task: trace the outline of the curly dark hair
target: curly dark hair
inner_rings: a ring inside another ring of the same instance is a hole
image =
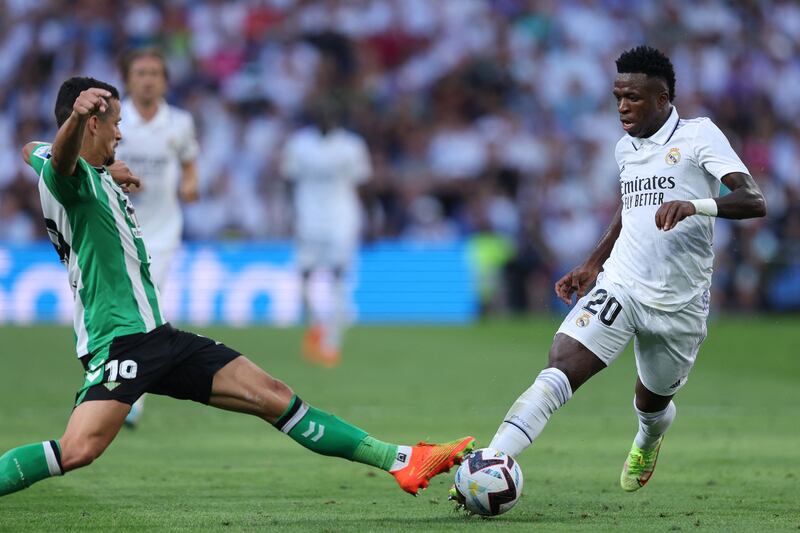
[[[660,78],[668,85],[669,97],[670,101],[673,101],[675,96],[675,75],[673,66],[670,60],[664,53],[657,49],[644,45],[623,52],[616,61],[617,73],[643,73],[650,77],[655,77]]]

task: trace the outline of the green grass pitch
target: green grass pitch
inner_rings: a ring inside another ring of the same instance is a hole
[[[519,459],[525,476],[525,493],[515,510],[488,521],[454,513],[445,498],[453,474],[440,476],[416,499],[401,492],[388,475],[347,461],[313,455],[258,419],[150,395],[141,428],[122,432],[105,455],[90,467],[0,499],[0,531],[532,531],[763,531],[800,529],[800,358],[797,317],[716,318],[688,383],[677,397],[678,417],[667,436],[653,481],[643,490],[629,495],[618,488],[618,475],[636,429],[632,403],[635,369],[630,349],[609,369],[596,376],[554,417],[536,444]],[[485,446],[508,407],[544,365],[550,340],[557,324],[553,319],[489,322],[467,327],[360,327],[349,332],[344,363],[332,371],[305,365],[298,357],[300,330],[206,328],[200,331],[239,349],[276,376],[285,380],[305,399],[362,427],[379,438],[408,444],[421,439],[444,440],[471,433]],[[72,332],[60,327],[0,328],[0,453],[16,445],[60,437],[82,374],[72,352]]]

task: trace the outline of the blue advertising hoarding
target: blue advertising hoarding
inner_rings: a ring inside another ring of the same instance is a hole
[[[177,323],[242,325],[255,324],[289,325],[298,323],[301,317],[300,285],[292,246],[288,243],[213,242],[188,244],[175,256],[169,278],[162,292],[162,303],[166,319]],[[476,283],[468,259],[468,245],[463,242],[438,244],[406,242],[381,242],[362,248],[349,279],[352,319],[357,322],[415,322],[458,323],[473,320],[478,312]],[[49,242],[26,245],[4,245],[0,242],[0,323],[72,322],[73,302],[64,269]],[[329,276],[322,272],[312,282],[312,300],[318,313],[325,313],[330,304],[331,285]]]

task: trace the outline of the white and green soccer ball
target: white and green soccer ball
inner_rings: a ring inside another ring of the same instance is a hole
[[[522,492],[523,486],[523,475],[518,463],[510,456],[502,452],[488,448],[475,450],[465,457],[455,476],[455,488],[463,500],[463,504],[468,511],[483,516],[495,516],[507,512],[516,504]]]

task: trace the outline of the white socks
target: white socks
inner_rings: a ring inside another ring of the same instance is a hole
[[[651,413],[643,412],[637,409],[634,398],[634,408],[637,414],[639,421],[639,428],[634,441],[635,445],[644,450],[648,450],[652,449],[657,441],[666,431],[673,421],[676,415],[676,405],[671,401],[667,407],[662,411]]]
[[[333,281],[333,296],[332,307],[327,313],[324,325],[324,343],[327,348],[331,348],[337,351],[341,348],[344,332],[348,320],[349,300],[348,285],[346,280],[343,276]]]
[[[562,371],[551,367],[542,371],[531,386],[513,404],[488,447],[504,452],[515,457],[531,445],[541,432],[551,415],[571,398],[572,390],[567,377]],[[667,430],[676,417],[676,406],[672,401],[664,410],[653,413],[642,412],[636,408],[634,398],[634,406],[639,422],[639,429],[635,438],[635,445],[645,450],[652,449],[658,440]]]
[[[561,370],[552,367],[544,370],[538,375],[532,386],[523,393],[511,407],[491,442],[489,447],[503,452],[515,457],[530,445],[541,432],[551,415],[571,398],[572,390],[567,377]]]

